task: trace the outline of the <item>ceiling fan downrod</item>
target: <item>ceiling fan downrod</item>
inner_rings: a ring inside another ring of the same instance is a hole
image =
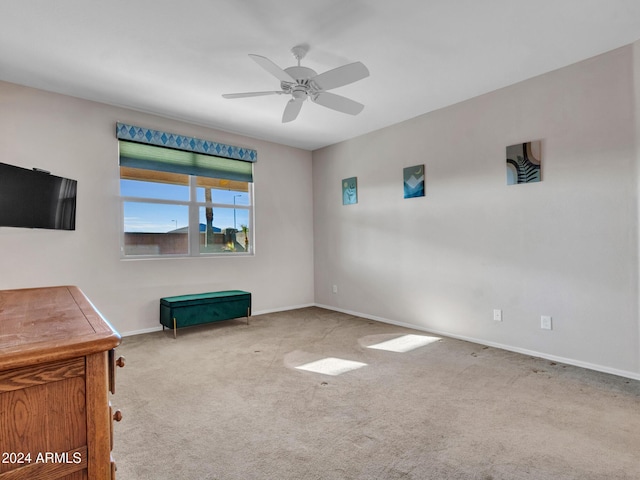
[[[296,59],[298,63],[298,66],[300,66],[301,59],[305,57],[309,49],[309,46],[305,44],[301,44],[301,45],[294,46],[291,50],[291,51],[293,55]]]

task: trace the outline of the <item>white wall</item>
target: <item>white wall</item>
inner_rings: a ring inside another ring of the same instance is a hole
[[[315,303],[332,308],[547,357],[640,379],[638,303],[638,250],[637,159],[634,87],[634,48],[630,46],[530,80],[313,153],[315,263]],[[506,186],[505,147],[514,143],[542,139],[543,182],[534,184]],[[403,200],[403,167],[424,163],[426,167],[426,197]],[[358,176],[358,205],[341,205],[341,179]],[[540,330],[540,315],[553,316],[553,331]],[[503,309],[503,322],[493,321],[493,308]]]
[[[640,379],[640,340],[638,266],[638,139],[640,48],[637,44],[314,153],[304,151],[155,116],[0,82],[0,161],[27,167],[37,166],[80,181],[76,232],[0,228],[0,289],[69,284],[79,285],[108,319],[124,334],[158,326],[158,299],[163,296],[236,287],[253,292],[254,312],[283,309],[312,303],[520,351],[526,351]],[[251,257],[139,260],[120,260],[117,148],[114,132],[116,120],[256,149],[260,158],[255,169],[257,255]],[[537,184],[506,186],[504,146],[537,138],[543,141],[543,182]],[[415,199],[402,199],[402,167],[425,163],[427,196]],[[359,177],[359,204],[341,206],[340,180],[352,176]],[[541,314],[553,316],[554,331],[539,329]],[[493,308],[503,309],[503,323],[492,321]]]
[[[68,232],[0,227],[0,289],[7,289],[69,284],[78,285],[112,324],[123,334],[158,327],[159,298],[165,296],[226,289],[240,289],[252,292],[254,313],[313,304],[312,168],[310,152],[244,137],[129,110],[0,82],[0,161],[29,168],[37,167],[78,180],[76,231]],[[119,260],[119,177],[115,125],[117,121],[255,149],[258,153],[255,174],[256,255],[251,257]]]

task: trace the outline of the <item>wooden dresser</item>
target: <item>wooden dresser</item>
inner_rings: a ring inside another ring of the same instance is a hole
[[[113,421],[121,418],[121,412],[112,413],[108,392],[115,393],[115,365],[124,366],[123,358],[115,360],[114,349],[120,342],[120,336],[76,286],[54,287],[0,291],[0,480],[114,480],[115,464],[111,458]]]

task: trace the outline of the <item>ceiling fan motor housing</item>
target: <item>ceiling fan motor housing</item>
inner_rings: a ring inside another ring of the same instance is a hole
[[[281,87],[284,92],[293,94],[295,98],[301,98],[301,94],[308,95],[316,92],[316,86],[309,80],[317,75],[315,71],[309,68],[300,66],[293,66],[283,70],[288,74],[297,82],[293,83],[284,81],[281,82]]]

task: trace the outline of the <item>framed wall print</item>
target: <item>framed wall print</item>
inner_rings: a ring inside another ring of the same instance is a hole
[[[425,173],[424,164],[404,168],[403,172],[404,180],[404,198],[412,198],[425,196]]]
[[[506,149],[507,184],[510,185],[525,183],[541,182],[541,141],[538,140],[509,146]]]
[[[342,179],[342,191],[343,205],[349,205],[356,204],[358,200],[357,197],[357,177],[350,177],[352,178]]]

